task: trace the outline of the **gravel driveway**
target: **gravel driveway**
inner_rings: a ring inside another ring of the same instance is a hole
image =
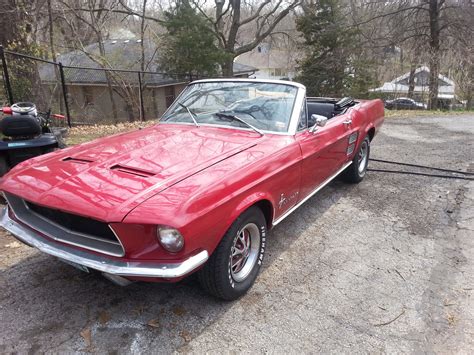
[[[474,347],[474,181],[371,171],[360,185],[350,187],[336,180],[311,199],[270,233],[265,265],[253,289],[239,301],[227,303],[206,296],[193,277],[177,285],[137,283],[123,289],[97,276],[87,274],[20,244],[4,232],[0,232],[0,352],[59,352],[70,351],[123,353],[190,352],[258,352],[281,353],[321,352],[325,353],[386,352],[470,353]],[[389,118],[373,142],[371,156],[380,159],[474,172],[474,114],[447,117]],[[371,161],[370,168],[436,174],[440,172]]]

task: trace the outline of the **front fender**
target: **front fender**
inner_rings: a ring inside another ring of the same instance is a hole
[[[269,206],[270,211],[262,210],[266,218],[268,226],[271,226],[273,217],[275,213],[274,209],[275,201],[273,197],[270,193],[266,192],[252,192],[240,201],[240,202],[235,208],[227,220],[227,230],[238,217],[245,211],[251,207],[258,204],[264,204]]]
[[[200,248],[207,250],[211,254],[229,228],[239,215],[251,206],[262,201],[269,201],[264,203],[270,212],[265,213],[270,225],[274,213],[283,213],[283,210],[274,211],[275,201],[282,193],[290,194],[299,188],[301,173],[301,151],[292,137],[276,136],[268,139],[268,145],[261,144],[214,165],[164,190],[145,201],[127,214],[122,223],[168,225],[179,230],[185,239],[186,253]]]

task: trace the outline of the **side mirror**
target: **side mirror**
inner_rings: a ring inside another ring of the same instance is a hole
[[[324,116],[316,114],[312,114],[311,117],[311,121],[316,123],[309,129],[310,134],[311,133],[314,133],[317,129],[318,127],[322,127],[326,125],[328,118]]]

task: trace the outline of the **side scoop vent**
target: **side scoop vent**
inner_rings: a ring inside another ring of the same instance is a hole
[[[121,172],[126,174],[133,175],[141,177],[145,177],[145,178],[154,176],[155,174],[151,172],[128,167],[117,164],[117,165],[112,166],[110,169],[112,170]]]
[[[65,162],[70,162],[80,164],[88,164],[94,162],[91,160],[81,158],[67,157],[61,160]]]

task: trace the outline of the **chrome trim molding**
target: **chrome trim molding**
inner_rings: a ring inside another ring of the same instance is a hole
[[[234,78],[230,77],[232,78],[219,78],[201,79],[193,81],[188,85],[191,85],[196,83],[219,82],[248,82],[265,83],[282,84],[290,86],[292,86],[300,88],[305,89],[305,86],[299,83],[291,81],[286,80],[270,79],[263,79],[241,78]]]
[[[288,133],[291,135],[295,135],[297,131],[299,118],[300,120],[301,111],[306,100],[306,88],[303,86],[298,85],[297,87],[299,88],[296,95],[295,99],[292,113],[288,127]]]
[[[6,199],[10,208],[18,220],[33,229],[55,240],[68,244],[95,251],[108,255],[122,257],[125,253],[123,245],[115,232],[109,224],[108,227],[112,232],[116,239],[116,241],[104,239],[99,236],[95,236],[74,231],[62,226],[30,209],[25,200],[17,196],[5,192]]]
[[[281,216],[277,219],[272,222],[272,226],[276,226],[278,224],[287,217],[299,207],[315,194],[323,188],[329,183],[343,171],[350,165],[352,164],[352,161],[349,161],[333,175],[326,180],[301,201],[291,208]]]
[[[180,263],[154,263],[132,262],[112,260],[102,256],[79,250],[57,243],[48,240],[11,219],[8,214],[8,207],[4,207],[0,213],[0,225],[19,240],[28,245],[34,247],[47,254],[93,269],[106,273],[126,277],[146,277],[169,278],[176,278],[184,276],[205,263],[209,257],[208,252],[204,250],[192,256]]]

